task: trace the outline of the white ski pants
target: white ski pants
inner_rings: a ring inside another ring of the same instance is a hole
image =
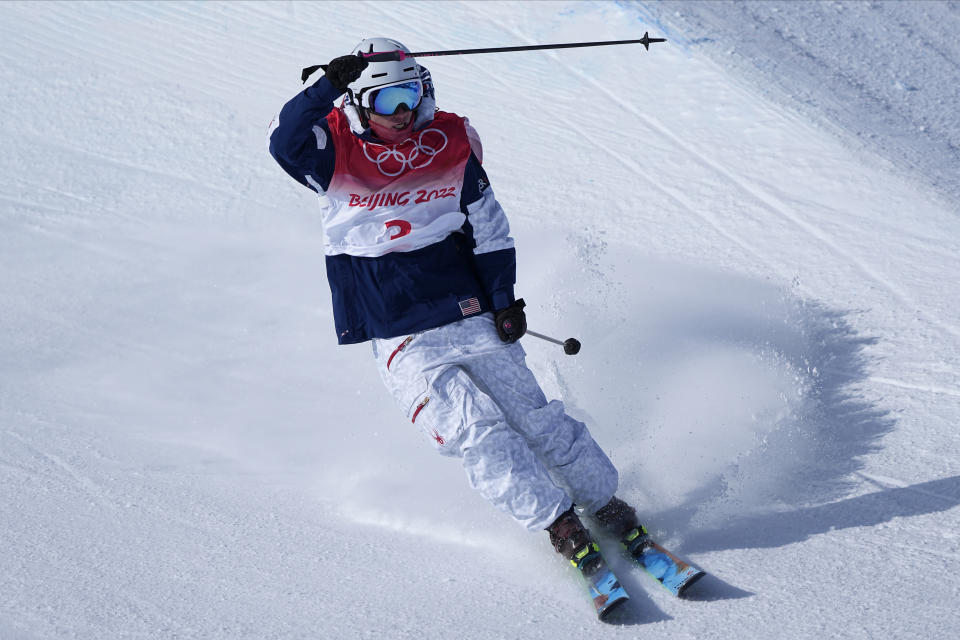
[[[525,352],[519,343],[507,344],[499,340],[491,314],[484,314],[406,337],[373,340],[373,350],[381,377],[410,420],[429,436],[440,454],[461,457],[470,485],[530,530],[544,530],[574,503],[590,514],[606,504],[616,491],[619,473],[591,436],[586,426],[566,414],[561,401],[548,401],[525,362]]]

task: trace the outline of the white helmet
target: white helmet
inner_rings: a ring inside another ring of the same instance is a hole
[[[348,85],[358,104],[362,104],[363,95],[368,91],[390,85],[406,82],[420,80],[420,74],[416,60],[412,58],[407,59],[381,62],[371,62],[358,79]],[[362,41],[353,49],[352,54],[365,53],[387,52],[400,50],[406,53],[411,53],[409,49],[398,41],[386,38],[369,38]]]
[[[344,98],[343,109],[355,134],[361,135],[369,125],[365,108],[370,106],[369,99],[374,90],[395,84],[401,84],[415,81],[420,83],[421,97],[420,104],[416,106],[414,128],[418,129],[433,120],[436,105],[434,89],[430,73],[426,68],[419,65],[414,58],[381,62],[370,62],[368,66],[357,80],[349,84]],[[353,50],[351,54],[395,51],[399,50],[409,54],[410,50],[400,42],[386,38],[368,38],[359,43]]]

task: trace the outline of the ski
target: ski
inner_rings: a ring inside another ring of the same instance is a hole
[[[577,553],[571,561],[583,578],[599,619],[604,620],[608,614],[618,606],[629,600],[629,596],[602,556],[597,544],[592,542]]]
[[[628,533],[622,542],[630,557],[675,596],[681,596],[685,590],[707,574],[681,559],[653,540],[642,525]]]

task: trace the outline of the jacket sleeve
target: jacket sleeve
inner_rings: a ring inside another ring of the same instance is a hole
[[[334,108],[333,101],[343,93],[332,86],[327,78],[323,77],[286,103],[272,123],[269,135],[269,151],[278,164],[295,180],[321,194],[328,188],[334,171],[335,153],[326,117]]]
[[[475,152],[471,153],[465,171],[461,203],[461,209],[468,216],[464,229],[473,241],[473,259],[477,273],[495,310],[503,309],[514,301],[514,286],[516,279],[516,254],[506,215],[495,196],[486,174]]]

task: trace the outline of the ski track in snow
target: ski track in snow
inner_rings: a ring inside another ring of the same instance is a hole
[[[868,117],[865,132],[816,111],[816,91],[798,85],[800,109],[706,52],[717,47],[696,30],[708,22],[724,28],[721,5],[682,4],[684,29],[657,23],[674,5],[589,2],[160,3],[0,5],[0,77],[10,89],[0,102],[7,153],[0,161],[0,336],[0,638],[326,638],[785,637],[951,637],[959,630],[960,484],[955,426],[960,414],[960,326],[951,317],[959,234],[955,204],[942,205],[925,190],[948,172],[917,161],[927,143],[906,149],[913,165],[884,164],[851,140],[891,134],[885,123]],[[581,587],[542,537],[523,532],[471,492],[455,462],[438,457],[398,415],[375,375],[367,348],[334,346],[314,200],[267,158],[263,135],[273,113],[299,88],[299,69],[345,52],[361,37],[390,34],[416,50],[633,37],[638,29],[669,36],[667,45],[430,59],[441,107],[469,115],[486,143],[485,165],[514,226],[531,329],[581,338],[585,350],[574,360],[528,337],[528,359],[548,393],[587,423],[621,469],[621,492],[637,504],[655,535],[711,573],[689,601],[674,600],[612,553],[610,560],[633,598],[618,626],[597,625]],[[747,51],[777,57],[748,41],[786,23],[769,47],[790,46],[789,59],[829,28],[835,2],[799,9],[780,3],[754,3],[738,12],[756,23],[737,26]],[[948,24],[923,26],[922,10],[882,7],[872,14],[857,4],[865,33],[876,33],[891,10],[939,61],[945,96],[959,63]],[[865,70],[851,65],[844,81],[875,103],[894,104]],[[880,54],[867,40],[843,43],[850,60],[877,60]],[[810,76],[779,67],[787,87]],[[934,131],[951,120],[932,111],[927,116]],[[922,84],[923,100],[910,109],[938,104]],[[898,57],[898,82],[913,77]]]
[[[751,202],[791,223],[793,227],[810,237],[814,242],[826,247],[839,262],[851,262],[861,274],[889,292],[903,309],[917,309],[930,324],[955,337],[960,336],[960,329],[954,324],[946,321],[919,303],[867,260],[835,242],[817,225],[805,220],[781,200],[744,176],[736,174],[711,159],[711,153],[692,144],[665,128],[654,119],[624,100],[597,80],[565,63],[561,55],[549,52],[544,53],[626,111],[647,125],[646,130],[661,137],[668,147],[681,150],[690,158],[709,170],[716,182],[725,182],[745,196],[746,202]],[[658,193],[708,224],[724,238],[742,248],[783,281],[790,281],[790,275],[772,255],[763,251],[744,237],[729,230],[721,222],[699,203],[668,183],[661,184],[647,174],[639,164],[610,145],[593,143],[590,133],[571,119],[560,116],[568,130],[576,133],[586,144],[595,146],[629,169],[637,179],[642,180],[649,192]],[[535,44],[536,40],[528,36],[520,29],[512,29],[493,19],[502,29],[527,44]],[[801,283],[796,289],[806,297],[815,299],[817,292]],[[904,383],[905,388],[930,389],[943,389],[943,387]],[[483,14],[475,11],[478,18]]]
[[[719,180],[727,182],[751,200],[759,204],[765,209],[791,222],[796,228],[830,249],[838,259],[851,260],[862,274],[884,287],[899,300],[903,307],[916,308],[920,305],[860,256],[853,255],[851,251],[838,245],[826,234],[814,224],[807,222],[791,212],[789,207],[777,198],[711,160],[709,153],[688,143],[627,102],[589,76],[570,69],[605,95],[648,125],[648,130],[655,132],[670,143],[710,169]],[[648,186],[670,197],[673,201],[681,203],[690,213],[700,216],[726,238],[734,242],[755,256],[785,279],[787,274],[777,266],[777,261],[743,239],[728,231],[715,219],[698,211],[698,207],[682,196],[678,191],[660,186],[645,176],[639,167],[624,156],[606,148],[616,159],[633,169],[637,175],[645,180]],[[928,311],[923,312],[930,322],[953,335],[960,337],[960,329]],[[567,121],[569,126],[588,139],[588,137],[571,122]],[[813,295],[812,291],[805,287],[800,287],[805,295]]]
[[[956,397],[960,397],[960,390],[943,387],[911,384],[898,380],[874,376],[867,378],[871,382],[912,390],[922,391],[935,394],[939,394]]]
[[[747,242],[725,229],[715,218],[696,206],[678,190],[662,184],[649,177],[637,163],[608,145],[594,143],[590,134],[571,119],[562,116],[563,123],[572,131],[578,134],[586,144],[595,146],[631,170],[636,178],[642,180],[647,188],[667,197],[671,201],[678,204],[689,213],[703,220],[726,239],[736,244],[772,267],[775,263]],[[709,161],[704,154],[685,144],[660,126],[591,77],[561,62],[558,55],[548,55],[565,67],[567,71],[579,77],[626,110],[641,119],[648,125],[648,129],[659,135],[667,141],[675,144],[689,155],[721,175],[736,182],[735,178]],[[510,29],[498,22],[504,31],[523,40],[527,44],[536,44],[536,41],[528,37],[520,29]],[[481,13],[475,12],[480,17]]]

